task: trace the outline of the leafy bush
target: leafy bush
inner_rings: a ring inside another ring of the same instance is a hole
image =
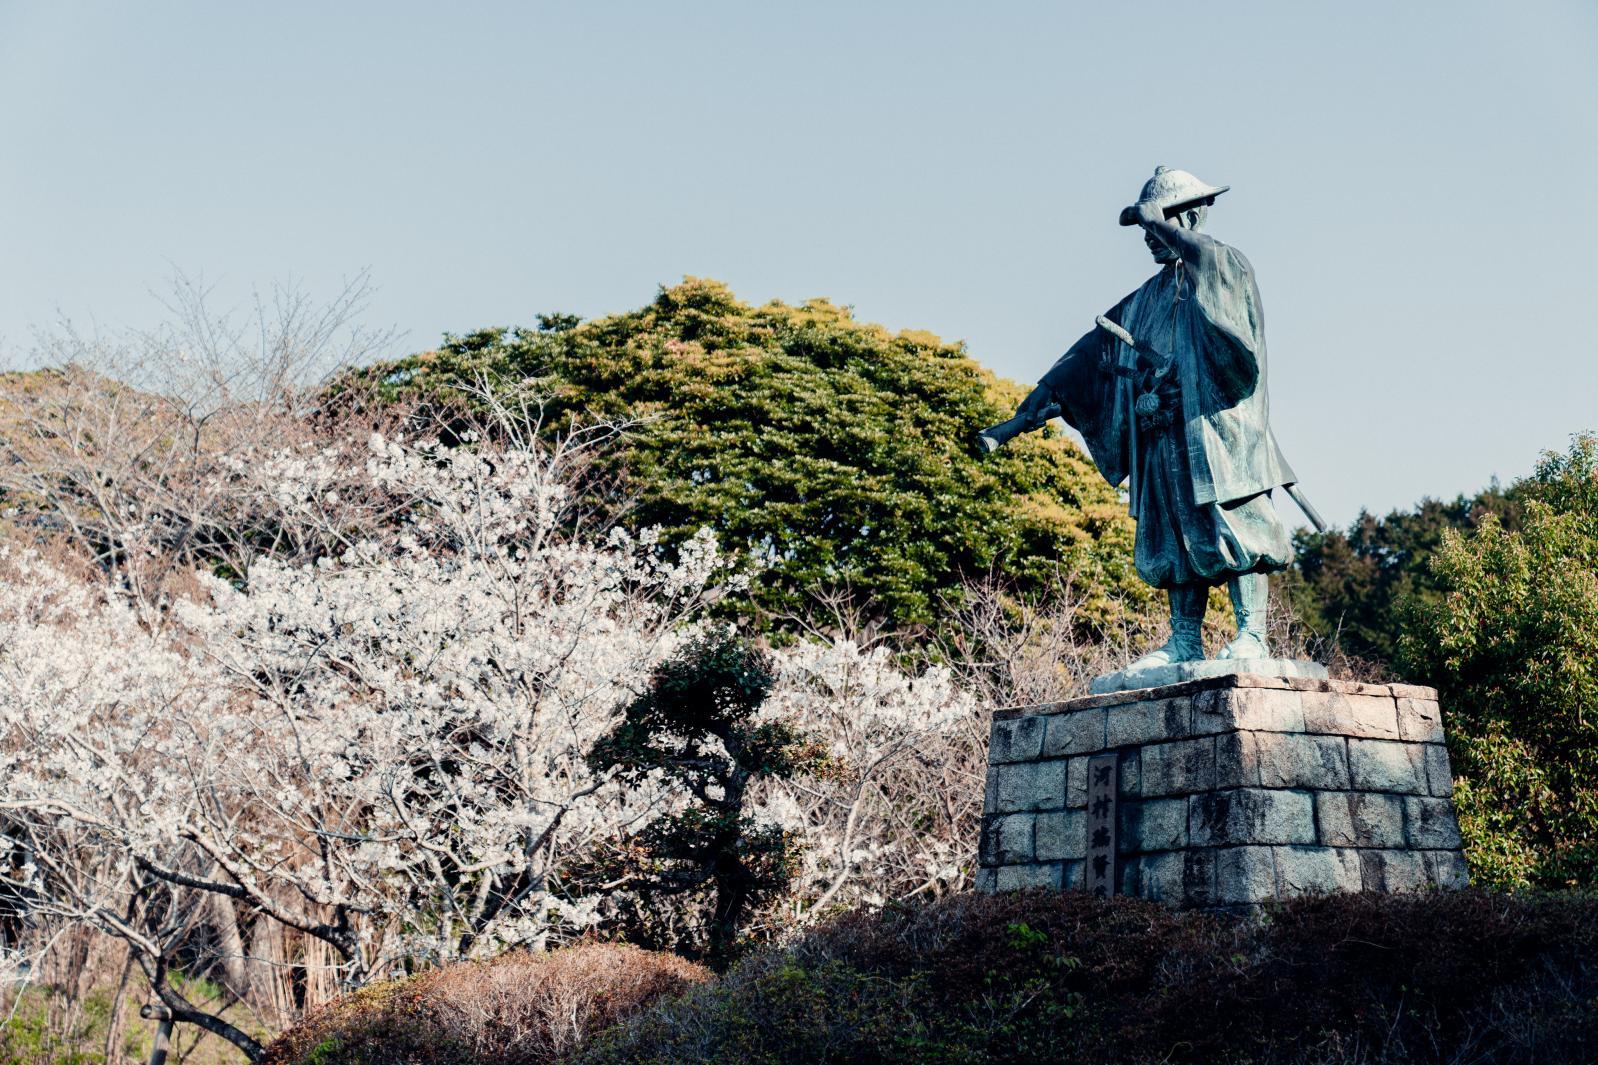
[[[662,526],[669,540],[687,537],[704,525],[716,529],[724,546],[762,560],[769,566],[756,594],[763,610],[780,615],[805,611],[817,587],[849,588],[875,613],[896,624],[936,621],[940,597],[958,597],[962,579],[998,570],[1026,589],[1042,589],[1062,565],[1093,591],[1092,618],[1111,617],[1123,596],[1138,604],[1150,598],[1131,568],[1132,526],[1124,505],[1080,450],[1052,430],[1030,436],[985,459],[973,445],[975,430],[1011,414],[1023,391],[984,369],[962,349],[923,332],[890,333],[825,300],[750,307],[718,282],[689,278],[640,310],[578,325],[568,317],[544,319],[540,329],[488,329],[447,339],[439,350],[370,368],[340,385],[348,397],[382,396],[426,405],[484,381],[500,396],[526,390],[548,398],[547,420],[640,419],[608,460],[626,485],[617,497],[632,523]]]
[[[589,1033],[612,1024],[665,995],[677,994],[709,977],[708,971],[676,957],[618,945],[584,944],[546,954],[510,953],[488,962],[458,963],[406,980],[373,986],[335,1001],[274,1041],[262,1060],[267,1065],[542,1065],[556,1061]]]
[[[1598,437],[1578,438],[1565,454],[1547,454],[1532,476],[1515,487],[1524,499],[1518,532],[1488,517],[1474,535],[1445,534],[1433,565],[1444,594],[1440,602],[1415,602],[1406,615],[1400,658],[1410,675],[1439,687],[1446,713],[1456,780],[1455,799],[1474,877],[1497,885],[1598,886]]]
[[[1513,896],[1475,889],[1439,895],[1347,895],[1300,899],[1271,912],[1266,921],[1170,912],[1153,903],[1124,899],[1101,903],[1078,894],[1039,892],[956,896],[914,910],[851,914],[781,951],[750,958],[721,981],[660,1004],[591,1041],[572,1058],[585,1064],[685,1062],[772,1063],[883,1062],[1175,1062],[1280,1065],[1299,1063],[1579,1062],[1598,1055],[1598,899],[1582,895]]]

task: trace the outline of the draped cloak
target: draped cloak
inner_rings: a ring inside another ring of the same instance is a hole
[[[1221,581],[1236,573],[1280,571],[1292,561],[1291,541],[1270,500],[1270,490],[1297,481],[1269,427],[1262,308],[1252,268],[1239,251],[1199,234],[1191,234],[1200,250],[1190,261],[1169,264],[1105,314],[1140,342],[1172,357],[1172,367],[1163,379],[1153,377],[1131,349],[1105,331],[1095,330],[1076,342],[1041,379],[1069,423],[1080,432],[1101,474],[1114,486],[1127,480],[1132,512],[1138,523],[1136,562],[1140,577],[1156,587]],[[1160,413],[1140,418],[1133,405],[1144,390],[1159,396]]]

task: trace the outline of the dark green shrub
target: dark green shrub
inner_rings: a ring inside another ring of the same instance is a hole
[[[622,720],[597,742],[587,759],[596,773],[612,772],[624,783],[658,775],[689,797],[684,809],[655,815],[619,853],[624,867],[608,871],[606,879],[631,881],[631,893],[645,901],[703,898],[705,943],[681,945],[722,965],[732,957],[742,924],[753,911],[782,892],[791,880],[798,855],[797,843],[779,826],[760,822],[745,811],[748,788],[758,778],[785,779],[823,768],[821,747],[783,722],[756,718],[775,681],[767,655],[730,631],[717,631],[696,639],[655,670],[648,688],[626,707]]]
[[[1445,894],[1336,896],[1301,899],[1271,912],[1264,921],[1173,912],[1136,899],[1099,902],[1078,894],[1033,893],[958,896],[912,910],[845,917],[781,950],[751,957],[719,982],[662,1004],[593,1039],[573,1056],[585,1064],[710,1062],[818,1064],[837,1062],[944,1063],[1181,1063],[1275,1065],[1498,1063],[1577,1063],[1598,1058],[1598,899],[1581,895],[1507,895],[1475,889]]]

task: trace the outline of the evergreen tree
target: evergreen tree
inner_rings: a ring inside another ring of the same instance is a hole
[[[1400,630],[1399,607],[1408,600],[1435,602],[1440,594],[1440,580],[1430,566],[1448,531],[1473,531],[1490,514],[1504,527],[1514,528],[1519,518],[1516,497],[1494,485],[1472,497],[1460,496],[1451,502],[1427,498],[1411,511],[1393,511],[1382,519],[1363,510],[1347,531],[1331,530],[1323,534],[1301,529],[1295,536],[1296,563],[1283,579],[1283,589],[1299,622],[1321,638],[1334,639],[1345,654],[1390,665],[1395,659]]]
[[[1132,526],[1123,502],[1077,447],[1052,429],[1020,440],[992,457],[977,454],[974,432],[1010,414],[1024,391],[984,370],[963,349],[923,332],[890,333],[825,300],[751,307],[715,281],[688,279],[637,311],[579,324],[569,315],[545,315],[534,329],[490,329],[448,338],[438,350],[370,368],[360,376],[382,396],[427,402],[486,379],[497,391],[523,388],[548,398],[547,424],[634,419],[628,435],[604,457],[619,486],[615,503],[631,525],[660,525],[669,544],[711,526],[725,545],[756,558],[764,567],[753,594],[766,619],[805,613],[817,588],[847,589],[884,621],[901,626],[936,622],[942,598],[957,595],[963,579],[998,573],[1024,592],[1044,589],[1063,566],[1092,597],[1085,614],[1092,623],[1114,621],[1126,604],[1139,611],[1152,599],[1131,566]]]
[[[741,926],[751,912],[786,888],[794,875],[798,845],[780,826],[761,822],[746,812],[749,784],[761,778],[789,778],[822,768],[826,761],[819,746],[785,723],[756,718],[775,680],[768,658],[749,643],[727,631],[700,637],[655,670],[649,688],[627,707],[622,721],[598,742],[587,759],[595,772],[614,771],[621,780],[634,783],[658,775],[690,796],[687,807],[657,816],[640,831],[635,841],[636,867],[630,870],[636,891],[644,897],[705,895],[705,954],[713,963],[724,964],[733,957]]]

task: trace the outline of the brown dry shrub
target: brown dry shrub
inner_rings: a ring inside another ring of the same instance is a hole
[[[711,978],[708,970],[679,958],[626,945],[582,944],[547,953],[512,952],[489,961],[459,963],[407,979],[367,988],[333,1002],[275,1040],[263,1060],[268,1065],[545,1065],[556,1061],[590,1033],[613,1024],[664,996],[676,994]]]

